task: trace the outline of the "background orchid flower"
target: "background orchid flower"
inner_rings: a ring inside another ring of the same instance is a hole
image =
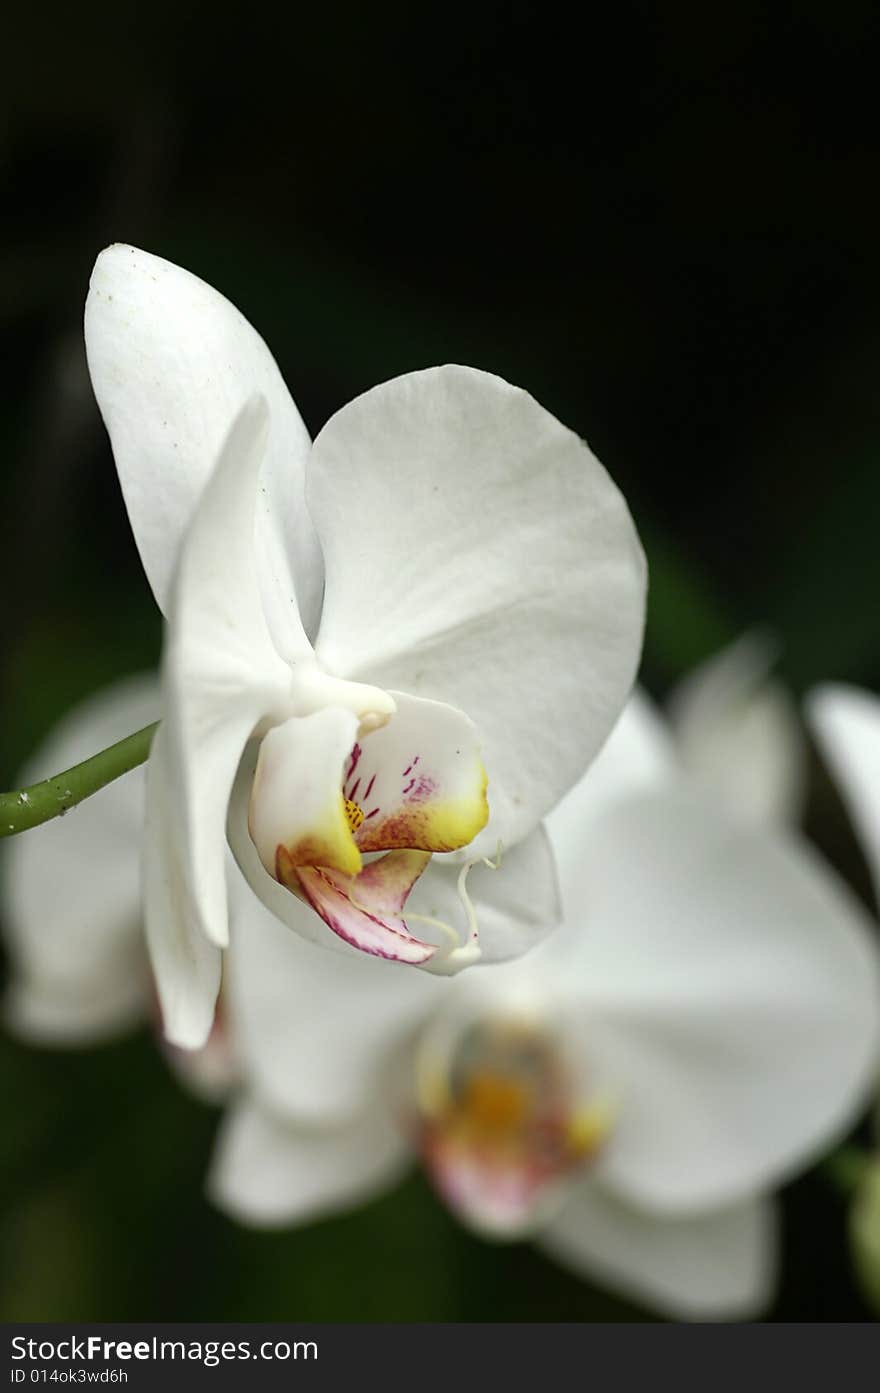
[[[808,694],[806,704],[808,722],[845,802],[867,862],[877,898],[880,903],[880,699],[872,693],[848,684],[836,683],[819,686]]]
[[[689,776],[703,784],[742,815],[769,821],[795,822],[803,810],[806,780],[806,753],[796,705],[781,681],[771,675],[777,647],[766,633],[750,631],[692,670],[672,691],[666,707],[680,763]]]
[[[228,930],[224,862],[225,833],[251,886],[277,917],[325,943],[345,940],[370,954],[447,971],[484,957],[504,957],[524,946],[497,924],[477,930],[465,900],[452,915],[467,931],[458,947],[411,933],[403,914],[407,898],[432,854],[466,847],[477,857],[529,844],[542,818],[592,759],[612,727],[632,682],[641,644],[645,583],[643,556],[625,503],[588,448],[525,393],[486,373],[458,366],[413,373],[376,387],[337,413],[312,444],[265,344],[229,302],[184,270],[130,247],[112,246],[98,258],[85,310],[89,368],[141,556],[168,625],[163,680],[163,723],[149,761],[145,895],[147,929],[168,1038],[183,1046],[198,1046],[210,1028]],[[551,879],[534,889],[533,919],[550,925],[554,894]],[[382,863],[364,864],[365,853],[385,852]]]
[[[141,1023],[151,1023],[172,1067],[199,1096],[216,1099],[228,1092],[238,1073],[221,1003],[209,1038],[199,1050],[180,1050],[162,1040],[157,997],[144,936],[141,866],[144,814],[144,769],[138,767],[63,817],[43,824],[2,845],[3,917],[11,971],[3,1005],[4,1021],[13,1032],[33,1044],[87,1046],[115,1036]],[[25,784],[67,767],[156,718],[161,703],[157,676],[144,674],[117,681],[70,710],[35,751],[20,777]]]
[[[138,768],[69,815],[45,824],[3,846],[4,916],[13,969],[5,1004],[8,1023],[28,1039],[88,1044],[125,1026],[145,1013],[151,979],[143,937],[139,859],[136,853],[143,827],[143,770]],[[112,685],[69,711],[34,753],[20,776],[25,784],[65,768],[156,718],[159,705],[158,681],[153,676],[137,676]]]
[[[845,802],[868,866],[877,901],[880,905],[880,701],[875,694],[848,684],[837,683],[821,685],[808,694],[806,707],[809,724]],[[873,1112],[873,1156],[860,1167],[850,1213],[850,1232],[855,1263],[867,1296],[880,1311],[880,1088]]]
[[[393,1182],[414,1158],[420,1158],[446,1202],[470,1225],[488,1236],[535,1236],[559,1261],[673,1315],[691,1318],[752,1315],[768,1300],[774,1268],[775,1220],[769,1191],[822,1151],[854,1118],[875,1065],[880,1031],[877,958],[863,914],[831,872],[795,835],[733,814],[682,775],[668,730],[643,696],[635,697],[594,767],[548,819],[562,881],[565,927],[524,959],[451,982],[395,970],[355,957],[333,964],[264,916],[263,932],[232,935],[230,986],[247,1086],[222,1131],[210,1186],[219,1205],[243,1220],[267,1225],[301,1221],[360,1201]],[[320,1029],[332,1009],[336,1029]],[[474,886],[492,873],[478,866]]]
[[[216,1097],[244,1084],[221,1138],[211,1185],[224,1208],[251,1222],[282,1223],[351,1205],[388,1186],[419,1156],[451,1206],[482,1233],[535,1234],[560,1261],[674,1315],[738,1315],[757,1309],[769,1291],[774,1245],[773,1209],[763,1192],[824,1145],[857,1105],[873,1032],[875,967],[856,912],[814,859],[789,837],[760,832],[687,786],[670,733],[645,696],[637,693],[595,765],[551,819],[568,909],[566,930],[522,960],[452,982],[368,959],[352,950],[331,956],[308,945],[263,911],[231,863],[233,933],[218,1024],[205,1050],[167,1052],[190,1086]],[[6,1019],[31,1039],[87,1041],[156,1009],[140,935],[137,864],[144,780],[136,770],[61,820],[46,824],[4,847],[12,967]],[[155,683],[135,678],[108,690],[69,715],[33,759],[29,773],[39,777],[155,713]],[[512,853],[509,879],[475,866],[472,891],[484,922],[518,922],[524,940],[536,931],[524,918],[540,869],[524,860],[525,844]],[[427,912],[445,913],[455,894],[455,870],[434,861],[419,884]],[[483,1163],[469,1162],[468,1143]]]

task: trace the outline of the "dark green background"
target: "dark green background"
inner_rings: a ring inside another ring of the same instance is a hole
[[[93,256],[109,240],[128,240],[187,265],[233,299],[268,339],[312,431],[352,395],[393,374],[451,359],[492,370],[525,387],[590,442],[627,493],[650,555],[652,590],[645,676],[655,693],[746,625],[771,624],[784,643],[782,670],[797,692],[823,677],[879,683],[880,287],[877,204],[876,9],[872,3],[764,5],[741,0],[725,7],[623,4],[582,12],[577,28],[553,6],[324,5],[290,10],[102,4],[33,8],[7,27],[0,136],[2,397],[3,640],[0,782],[10,785],[22,758],[69,703],[114,676],[154,662],[161,639],[85,374],[79,320]],[[278,1237],[243,1232],[207,1208],[199,1188],[217,1117],[179,1092],[147,1037],[75,1056],[0,1044],[0,1307],[9,1319],[631,1319],[633,1312],[567,1277],[526,1248],[492,1249],[469,1239],[434,1203],[421,1179],[356,1216]],[[786,1193],[786,1263],[777,1319],[865,1319],[847,1271],[842,1199],[820,1171]],[[866,876],[838,801],[816,767],[809,826],[861,890]]]

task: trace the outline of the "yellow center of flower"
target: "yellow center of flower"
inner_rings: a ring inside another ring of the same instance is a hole
[[[464,1035],[444,1065],[439,1061],[421,1078],[423,1115],[434,1135],[459,1146],[476,1147],[484,1157],[493,1152],[499,1159],[516,1155],[525,1163],[560,1172],[592,1155],[606,1138],[613,1121],[607,1102],[598,1098],[586,1102],[576,1097],[566,1068],[551,1038],[520,1023],[481,1024]]]
[[[474,1074],[467,1083],[458,1107],[459,1120],[476,1134],[499,1141],[514,1137],[525,1124],[532,1105],[531,1090],[520,1081],[488,1072]]]
[[[363,809],[354,801],[350,799],[344,799],[344,807],[346,819],[350,830],[353,833],[357,831],[364,821],[365,815]]]

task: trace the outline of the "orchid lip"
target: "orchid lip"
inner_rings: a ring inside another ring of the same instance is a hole
[[[442,920],[405,912],[409,895],[434,853],[457,851],[470,843],[488,820],[487,780],[474,727],[464,714],[442,704],[391,693],[394,715],[368,708],[360,714],[350,708],[332,707],[293,717],[269,731],[261,742],[249,800],[248,827],[263,865],[273,879],[311,906],[337,936],[367,953],[451,973],[478,960],[480,954],[476,916],[466,890],[467,863],[459,876],[459,895],[466,921],[461,934]],[[426,942],[411,933],[408,920],[437,929],[442,942]]]

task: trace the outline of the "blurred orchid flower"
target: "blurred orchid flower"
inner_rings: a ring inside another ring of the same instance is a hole
[[[843,683],[821,685],[807,694],[806,709],[808,723],[845,801],[872,877],[877,900],[880,905],[880,698],[863,689]]]
[[[733,814],[683,774],[668,727],[638,693],[594,766],[547,821],[562,881],[565,927],[523,960],[450,982],[380,967],[355,956],[333,965],[263,915],[262,932],[232,934],[230,994],[246,1085],[222,1131],[210,1186],[218,1204],[245,1221],[281,1225],[351,1205],[391,1184],[414,1158],[421,1159],[446,1202],[477,1231],[497,1237],[533,1236],[561,1262],[673,1315],[688,1318],[744,1316],[762,1309],[772,1288],[775,1229],[770,1191],[821,1152],[854,1119],[875,1066],[880,1028],[877,958],[861,908],[798,836]],[[475,894],[491,872],[474,870]]]
[[[433,916],[432,937],[417,937],[409,896],[433,854],[466,850],[470,860],[522,845],[526,859],[543,860],[539,823],[600,749],[631,688],[641,644],[645,589],[644,559],[624,500],[588,447],[525,393],[488,374],[457,366],[412,373],[374,388],[336,414],[312,444],[268,349],[243,317],[218,293],[179,267],[129,247],[113,246],[98,257],[84,322],[89,366],[143,564],[167,621],[161,725],[147,775],[146,928],[168,1038],[180,1046],[199,1046],[210,1030],[229,928],[224,863],[226,836],[251,887],[276,916],[311,939],[447,973],[483,958],[502,958],[529,945],[500,921],[480,926],[462,882],[450,919]],[[530,920],[550,928],[556,901],[550,874],[533,886]]]
[[[7,1026],[31,1043],[76,1047],[99,1043],[144,1022],[152,1023],[164,1054],[176,1073],[199,1096],[213,1100],[223,1097],[239,1077],[222,993],[210,1036],[201,1050],[179,1050],[162,1039],[155,987],[144,936],[141,867],[144,815],[144,768],[136,768],[63,817],[46,823],[2,845],[3,921],[10,961],[10,978],[2,1007]],[[26,784],[70,766],[157,718],[161,704],[158,677],[147,673],[118,681],[74,707],[54,728],[21,772]]]
[[[746,633],[688,674],[670,694],[667,710],[679,760],[687,774],[723,800],[734,812],[759,820],[794,823],[803,811],[806,777],[806,751],[796,706],[783,684],[771,674],[778,647],[767,633],[756,631]]]
[[[846,683],[820,685],[808,694],[806,706],[808,722],[846,804],[870,872],[877,902],[880,907],[880,699],[872,693]],[[856,1185],[850,1213],[850,1236],[857,1270],[867,1298],[880,1311],[880,1101],[878,1097],[873,1116],[874,1151]]]
[[[210,1183],[217,1202],[247,1222],[290,1223],[353,1205],[385,1187],[419,1158],[451,1207],[480,1232],[501,1236],[534,1235],[559,1261],[670,1314],[683,1317],[740,1316],[760,1309],[772,1285],[775,1222],[768,1191],[833,1140],[858,1107],[875,1059],[878,1014],[876,962],[859,909],[798,838],[739,817],[684,774],[670,730],[642,694],[636,693],[595,765],[549,820],[562,878],[566,927],[524,959],[450,981],[375,961],[347,948],[331,957],[292,934],[258,904],[229,857],[233,934],[218,1015],[205,1049],[165,1051],[198,1093],[237,1096],[221,1136]],[[5,1012],[14,1029],[32,1039],[85,1042],[156,1011],[139,925],[138,850],[144,779],[136,770],[72,813],[5,845],[6,918],[13,971]],[[72,711],[36,757],[29,772],[36,778],[155,714],[155,682],[133,678]],[[545,842],[531,836],[510,854],[506,877],[475,866],[472,893],[482,919],[493,928],[507,923],[523,947],[537,936],[544,879],[553,880]],[[417,885],[425,914],[444,915],[455,900],[457,869],[435,859]]]

